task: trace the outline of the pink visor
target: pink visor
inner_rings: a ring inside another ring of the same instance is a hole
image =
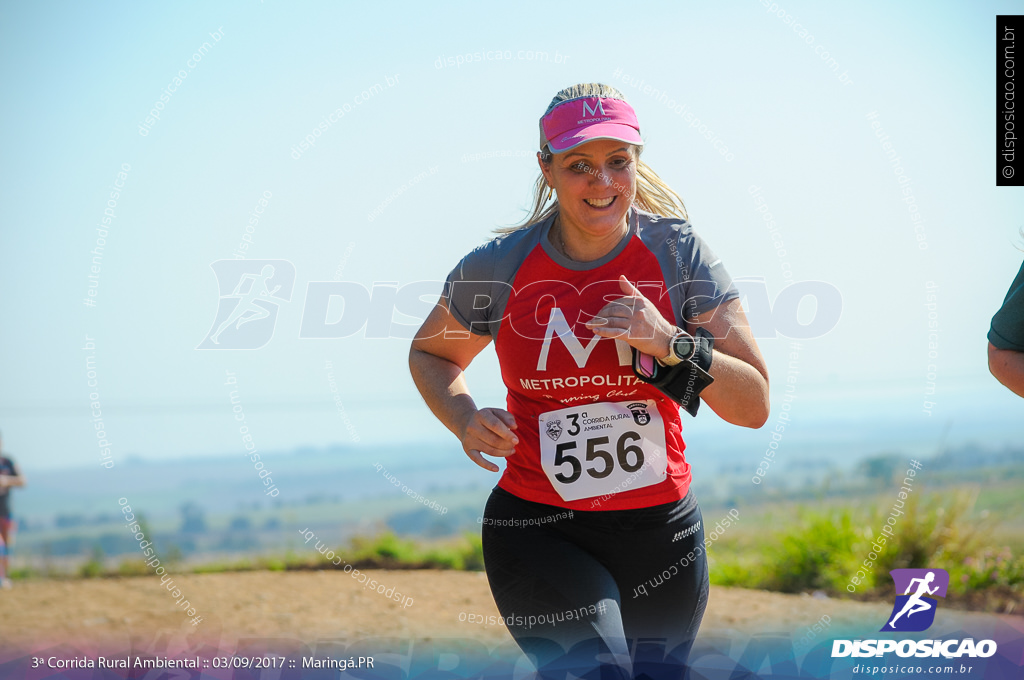
[[[641,146],[643,145],[635,112],[629,104],[620,99],[592,97],[582,97],[561,103],[540,120],[542,149],[546,144],[553,153],[561,153],[593,139],[613,139]]]

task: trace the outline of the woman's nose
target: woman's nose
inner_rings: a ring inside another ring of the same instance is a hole
[[[591,184],[601,186],[609,185],[612,183],[609,174],[600,168],[596,168],[592,173],[591,178]]]

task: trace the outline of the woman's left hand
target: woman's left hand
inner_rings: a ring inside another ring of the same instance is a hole
[[[621,339],[641,352],[660,358],[669,355],[669,342],[677,327],[665,319],[652,302],[648,299],[623,275],[619,277],[619,283],[624,296],[606,304],[586,326],[596,334],[602,337]]]

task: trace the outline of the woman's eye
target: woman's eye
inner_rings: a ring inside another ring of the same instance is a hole
[[[585,163],[581,162],[572,166],[572,169],[580,172],[584,172],[589,171],[589,167]]]

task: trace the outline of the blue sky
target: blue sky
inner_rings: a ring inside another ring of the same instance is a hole
[[[763,278],[771,300],[783,289],[783,260],[797,281],[825,281],[843,294],[841,320],[829,334],[801,343],[799,376],[807,423],[840,412],[871,414],[871,398],[892,422],[1020,421],[1021,403],[988,377],[985,361],[986,328],[1021,263],[1021,190],[994,186],[995,15],[1015,12],[1013,3],[777,4],[810,32],[811,42],[760,3],[645,3],[625,12],[621,3],[550,4],[279,3],[53,5],[8,4],[0,8],[0,51],[4,64],[0,146],[0,281],[7,292],[0,348],[0,423],[6,448],[38,468],[99,464],[88,394],[98,391],[114,458],[206,455],[239,448],[224,376],[231,370],[259,446],[268,450],[351,441],[455,441],[426,411],[408,375],[406,339],[299,339],[307,283],[337,278],[360,283],[438,281],[494,228],[521,219],[536,173],[537,120],[556,90],[576,82],[601,81],[620,87],[639,114],[647,161],[684,198],[693,223],[737,278]],[[219,297],[211,262],[231,257],[261,196],[269,194],[247,257],[289,260],[297,272],[292,300],[281,305],[272,342],[255,351],[196,351],[213,322]],[[94,307],[86,307],[90,260],[111,188],[123,163],[129,165],[106,242]],[[900,159],[925,226],[928,249],[919,249],[900,185],[867,115],[872,112]],[[469,379],[481,405],[502,405],[504,394],[491,350],[470,367]],[[755,185],[775,218],[787,254],[779,258],[751,195]],[[937,286],[938,355],[928,359],[926,285]],[[144,137],[138,128],[180,69],[188,72]],[[774,375],[784,375],[787,338],[759,340]],[[718,148],[644,86],[664,91],[720,141]],[[332,112],[349,106],[297,160],[291,151]],[[933,416],[921,409],[928,363],[936,365]],[[85,336],[94,337],[97,387],[87,386]],[[327,385],[327,360],[331,361],[348,428]],[[475,52],[481,60],[437,69],[436,64]],[[727,427],[710,416],[692,425],[712,432]],[[823,49],[840,65],[836,73],[819,56]],[[507,151],[476,161],[463,156]]]

